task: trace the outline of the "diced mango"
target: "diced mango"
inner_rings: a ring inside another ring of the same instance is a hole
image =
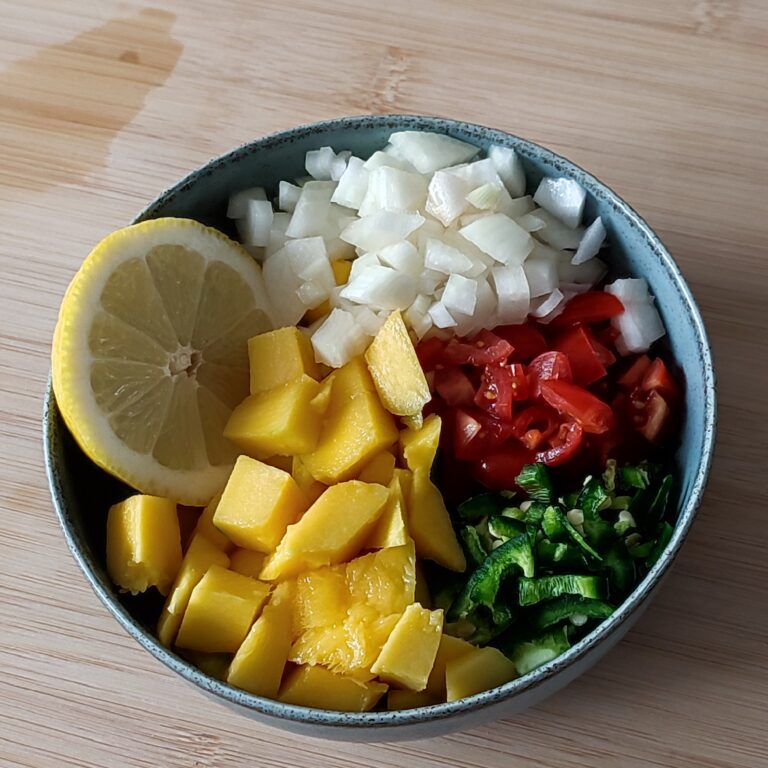
[[[495,648],[489,646],[482,648],[474,648],[471,652],[463,654],[447,663],[445,671],[447,701],[451,702],[501,685],[513,679],[517,676],[514,665],[502,652]]]
[[[432,560],[450,570],[462,573],[466,568],[465,555],[458,541],[441,493],[431,481],[428,470],[421,468],[413,472],[413,480],[407,503],[408,517],[408,528],[416,544],[416,550],[419,557]]]
[[[230,563],[229,568],[234,571],[243,575],[258,579],[266,557],[264,553],[242,548],[236,548],[230,554]]]
[[[289,524],[293,523],[307,507],[307,502],[292,477],[286,472],[245,456],[239,456],[225,487],[213,517],[213,524],[227,535],[229,539],[239,546],[267,553],[272,552],[284,535]]]
[[[401,422],[407,429],[414,430],[419,430],[423,427],[424,421],[423,413],[421,412],[411,416],[404,416],[400,417]]]
[[[251,628],[231,663],[227,677],[227,682],[256,695],[273,698],[277,695],[291,644],[291,606],[285,602],[270,602]]]
[[[260,578],[274,580],[294,576],[303,571],[346,561],[357,554],[385,507],[389,494],[383,486],[355,481],[350,481],[329,487],[305,513],[297,523],[289,526],[274,553],[266,561]]]
[[[211,542],[204,534],[195,533],[183,559],[170,592],[162,610],[158,623],[158,638],[165,647],[172,647],[193,590],[211,566],[216,565],[226,568],[230,562],[228,556]]]
[[[336,370],[328,377],[331,381],[331,403],[337,407],[354,396],[367,392],[375,395],[376,389],[363,357],[358,356],[351,359],[347,364]]]
[[[415,691],[424,690],[439,647],[444,617],[442,610],[430,611],[417,604],[408,606],[393,629],[371,669],[382,680],[393,685]]]
[[[414,416],[421,413],[424,406],[431,398],[429,387],[415,351],[413,344],[399,310],[391,313],[364,354],[377,391],[385,408],[392,414],[403,416]]]
[[[177,515],[179,523],[180,537],[182,552],[185,552],[188,547],[193,535],[202,511],[201,507],[195,507],[179,504],[177,507]]]
[[[298,575],[293,583],[292,605],[293,613],[292,626],[295,638],[312,628],[329,627],[341,623],[345,620],[350,602],[350,595],[347,583],[345,565],[321,568]],[[281,582],[280,586],[289,582]]]
[[[389,497],[385,509],[366,543],[366,548],[375,549],[402,546],[410,540],[406,519],[407,521],[406,505],[399,480],[393,477],[388,485]]]
[[[212,653],[235,653],[244,640],[254,620],[269,596],[270,588],[268,584],[213,564],[193,589],[176,638],[176,644],[183,648]]]
[[[445,673],[447,664],[455,659],[474,651],[477,648],[465,640],[443,633],[433,667],[427,683],[426,692],[442,700],[446,699],[446,682]]]
[[[393,478],[398,480],[404,497],[407,501],[411,489],[413,476],[410,469],[395,468],[393,474]]]
[[[179,521],[175,502],[168,499],[145,495],[135,495],[109,508],[107,522],[106,552],[107,568],[112,581],[119,587],[134,594],[141,593],[154,586],[165,596],[171,586],[182,561],[182,554]]]
[[[417,562],[415,570],[415,593],[414,600],[427,608],[432,608],[432,601],[428,583],[421,563]]]
[[[336,674],[322,667],[316,666],[303,666],[292,671],[287,677],[280,690],[278,698],[283,703],[329,710],[341,711],[362,712],[371,710],[388,689],[385,684],[374,682],[364,682],[354,677]]]
[[[432,414],[425,419],[422,428],[417,430],[409,429],[400,432],[400,444],[404,460],[409,470],[414,471],[418,469],[431,470],[438,449],[441,429],[441,418],[436,414]]]
[[[297,456],[292,457],[291,474],[300,489],[304,495],[308,504],[312,505],[328,486],[315,480],[313,476],[310,474],[301,458]]]
[[[438,704],[441,700],[426,691],[417,692],[408,690],[389,689],[387,696],[387,710],[394,711],[411,709]]]
[[[345,576],[350,597],[350,605],[362,605],[372,608],[381,615],[400,614],[414,601],[415,589],[415,568],[416,560],[413,542],[409,541],[406,545],[382,549],[351,561],[347,563]]]
[[[297,327],[285,327],[256,336],[248,340],[248,350],[250,365],[250,393],[255,394],[278,387],[303,375],[318,379],[318,369],[314,359],[314,354],[309,340]]]
[[[314,308],[306,311],[302,319],[302,325],[310,325],[327,316],[332,310],[329,299],[325,299],[321,304]]]
[[[316,446],[321,427],[322,417],[311,401],[320,393],[320,384],[311,377],[304,375],[274,389],[268,390],[248,397],[234,409],[224,431],[224,436],[253,458],[263,459],[278,454],[284,456],[311,452]]]
[[[235,545],[213,524],[213,518],[221,498],[221,492],[213,497],[202,513],[196,526],[195,533],[199,533],[204,536],[219,549],[226,553],[231,552]]]
[[[378,483],[382,485],[388,485],[392,479],[395,466],[395,458],[393,454],[388,451],[383,451],[372,458],[362,469],[359,474],[357,479],[365,482]]]
[[[181,655],[189,662],[209,676],[222,681],[226,679],[227,672],[232,658],[231,654],[219,653],[207,653],[195,651],[181,651]]]

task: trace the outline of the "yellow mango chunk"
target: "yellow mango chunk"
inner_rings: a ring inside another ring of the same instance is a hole
[[[322,417],[311,401],[320,393],[320,384],[311,377],[304,375],[273,389],[249,396],[233,410],[223,435],[250,456],[260,459],[270,457],[275,454],[284,455],[305,454],[315,449],[320,432]]]
[[[414,691],[424,691],[437,653],[441,638],[444,614],[442,610],[430,611],[417,604],[408,606],[393,629],[371,669],[382,681]]]
[[[162,610],[158,623],[158,638],[165,647],[172,647],[193,590],[211,566],[216,565],[226,568],[230,562],[229,557],[203,534],[195,534],[192,539]]]
[[[400,445],[404,461],[409,470],[425,469],[430,470],[436,456],[439,445],[440,434],[442,425],[440,417],[436,414],[432,414],[425,419],[422,427],[417,430],[411,429],[400,431]]]
[[[353,480],[329,487],[305,513],[297,523],[289,526],[274,553],[266,560],[261,579],[274,580],[294,576],[303,571],[346,561],[358,553],[384,508],[389,495],[387,489],[382,486]]]
[[[206,653],[195,651],[180,651],[183,658],[209,676],[222,681],[226,679],[227,672],[232,658],[231,654],[219,653]]]
[[[412,472],[408,469],[396,468],[393,472],[393,478],[399,482],[403,495],[406,500],[409,496],[412,484]]]
[[[235,653],[244,640],[254,620],[269,596],[270,588],[268,584],[213,564],[193,589],[176,638],[176,644],[181,648],[212,653]]]
[[[300,456],[293,456],[290,472],[296,483],[302,492],[308,504],[314,503],[328,486],[319,482],[310,474]]]
[[[112,581],[123,590],[136,594],[143,592],[154,586],[164,595],[168,593],[182,561],[181,537],[176,503],[168,499],[145,495],[135,495],[109,508],[107,522],[106,551],[107,568]]]
[[[310,341],[297,327],[285,327],[256,336],[248,340],[248,349],[250,368],[250,393],[255,394],[275,388],[306,375],[316,379],[320,376]]]
[[[419,692],[406,690],[389,689],[387,696],[387,710],[392,711],[411,709],[438,704],[441,700],[426,691]]]
[[[423,607],[432,608],[432,603],[431,596],[428,583],[421,563],[417,562],[415,570],[415,592],[414,601],[420,603]]]
[[[331,400],[336,406],[341,405],[347,400],[357,395],[367,392],[375,395],[376,389],[363,357],[358,356],[351,359],[347,364],[336,370],[328,377],[331,381]]]
[[[406,505],[399,480],[393,477],[388,485],[389,497],[386,506],[371,535],[365,544],[367,549],[376,549],[401,546],[407,543],[410,539],[406,519],[407,521]]]
[[[279,692],[278,700],[287,704],[337,711],[364,712],[372,709],[387,690],[387,685],[371,681],[364,682],[354,677],[336,674],[320,666],[303,666],[294,670],[288,675]]]
[[[416,544],[416,550],[419,557],[432,560],[452,571],[463,572],[466,568],[466,559],[453,527],[441,493],[431,481],[428,469],[421,468],[413,472],[413,481],[407,502],[408,518],[408,528]]]
[[[264,553],[242,548],[236,548],[230,554],[230,561],[229,568],[234,571],[243,575],[258,579],[266,556]]]
[[[231,663],[227,677],[227,682],[256,695],[273,698],[277,695],[291,644],[291,607],[287,602],[270,602],[251,628]]]
[[[365,353],[365,359],[382,403],[390,413],[401,416],[414,416],[421,413],[424,406],[431,398],[430,390],[399,309],[391,313],[374,338]]]
[[[421,412],[412,416],[404,416],[400,417],[401,423],[407,428],[411,430],[418,430],[423,427],[424,421],[423,413]]]
[[[365,482],[378,483],[382,485],[388,485],[392,479],[395,466],[395,456],[387,450],[373,457],[362,469],[359,474],[357,479]]]
[[[361,605],[372,608],[380,615],[400,614],[414,601],[415,589],[415,567],[416,561],[413,543],[409,541],[407,545],[383,549],[355,559],[347,564],[345,576],[351,605]]]
[[[446,681],[445,674],[447,663],[476,650],[475,646],[462,639],[443,633],[433,667],[428,680],[426,689],[428,693],[441,700],[446,700]]]
[[[320,627],[329,627],[341,623],[346,619],[350,601],[350,593],[347,585],[345,565],[321,568],[301,574],[292,582],[281,582],[280,587],[284,584],[293,583],[293,588],[291,604],[293,612],[292,629],[296,638],[308,630]]]
[[[213,516],[213,524],[238,546],[267,553],[272,552],[285,533],[288,526],[296,520],[307,507],[307,501],[289,473],[245,456],[240,456],[237,460]]]
[[[208,504],[203,511],[198,521],[195,532],[203,535],[218,548],[227,553],[231,552],[235,545],[213,524],[213,518],[221,498],[221,493],[218,493]]]
[[[517,674],[513,663],[498,649],[489,646],[482,648],[473,648],[471,652],[463,654],[447,663],[445,668],[446,696],[448,703],[501,685],[515,678]]]

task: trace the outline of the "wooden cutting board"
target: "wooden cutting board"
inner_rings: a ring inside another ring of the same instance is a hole
[[[235,0],[156,0],[147,6],[133,0],[0,0],[0,713],[0,763],[4,766],[152,767],[309,766],[453,766],[743,768],[768,767],[768,556],[768,411],[767,318],[768,274],[768,5],[761,0],[601,0],[358,2]],[[431,741],[377,746],[338,744],[289,736],[230,713],[175,678],[120,630],[91,592],[67,550],[53,515],[42,464],[40,422],[51,335],[62,292],[89,248],[109,231],[124,224],[165,186],[216,154],[267,132],[333,116],[394,111],[444,115],[496,126],[545,144],[591,170],[635,206],[662,236],[684,271],[704,313],[715,351],[720,393],[719,448],[706,501],[677,565],[654,605],[616,650],[568,689],[526,714],[477,730]]]

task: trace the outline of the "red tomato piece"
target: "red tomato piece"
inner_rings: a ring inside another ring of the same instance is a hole
[[[506,361],[513,350],[512,345],[505,340],[500,338],[490,331],[483,330],[469,341],[459,341],[452,338],[445,347],[444,356],[445,363],[452,365],[465,365],[482,366]]]
[[[434,373],[434,389],[449,406],[463,406],[472,404],[475,396],[475,389],[466,373],[461,368],[452,367],[450,368],[438,368]]]
[[[638,386],[651,363],[650,358],[646,355],[640,355],[634,359],[632,363],[617,381],[618,385],[628,390],[631,390]]]
[[[497,418],[506,421],[510,420],[512,416],[514,393],[513,387],[514,379],[509,366],[488,365],[483,369],[480,386],[474,397],[475,404]]]
[[[528,323],[524,324],[501,326],[494,329],[494,333],[511,344],[514,350],[514,359],[526,362],[547,351],[548,347],[545,338],[538,329]]]
[[[667,402],[672,402],[676,400],[678,396],[678,387],[676,382],[661,359],[657,358],[651,362],[644,374],[639,387],[642,392],[646,392],[657,391]]]
[[[658,443],[663,436],[671,420],[671,409],[662,395],[654,389],[648,395],[644,402],[638,401],[633,396],[631,403],[635,408],[633,415],[633,420],[638,431],[651,443]]]
[[[535,458],[536,462],[541,462],[549,466],[558,466],[567,462],[574,458],[581,446],[583,435],[583,428],[577,422],[566,422],[561,424],[556,434],[549,439],[549,446],[536,453]]]
[[[602,343],[593,335],[592,340],[593,349],[605,368],[609,367],[616,362],[616,357],[610,349]]]
[[[567,381],[559,380],[541,381],[541,395],[546,402],[560,413],[569,417],[578,423],[582,428],[584,432],[600,434],[609,430],[614,425],[614,417],[610,406],[583,388]]]
[[[416,353],[422,368],[425,372],[433,371],[442,361],[443,355],[447,342],[436,337],[432,337],[419,343],[416,347]]]
[[[566,355],[570,363],[573,379],[576,384],[587,386],[604,377],[607,371],[602,359],[608,359],[605,354],[609,355],[611,359],[615,359],[607,349],[600,344],[601,354],[598,350],[596,341],[590,330],[583,326],[575,326],[564,333],[554,342],[555,349]]]
[[[590,324],[605,321],[624,312],[624,306],[618,298],[611,294],[601,291],[589,291],[582,294],[578,294],[568,301],[561,313],[553,319],[551,325],[558,327],[580,323]]]
[[[476,480],[491,490],[501,490],[512,489],[516,487],[515,480],[524,465],[533,461],[533,453],[522,446],[513,442],[496,451],[490,453],[473,464],[472,473]]]
[[[524,366],[519,363],[511,363],[507,366],[512,378],[512,399],[516,401],[523,401],[528,399],[529,395],[529,389],[528,380]]]
[[[529,390],[530,397],[539,397],[541,393],[540,388],[541,381],[556,379],[561,379],[572,382],[572,373],[570,364],[567,357],[561,352],[555,351],[548,351],[534,358],[528,366]]]
[[[545,405],[535,404],[530,406],[515,416],[513,423],[513,433],[524,446],[531,450],[537,450],[539,446],[557,432],[560,422],[557,413]]]
[[[480,411],[469,411],[465,409],[456,409],[455,414],[454,439],[454,455],[461,460],[479,460],[508,441],[512,434],[512,426],[510,422],[503,422]]]

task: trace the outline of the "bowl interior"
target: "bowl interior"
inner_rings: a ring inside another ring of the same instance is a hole
[[[680,443],[675,458],[677,466],[676,532],[663,557],[614,615],[560,658],[495,691],[480,694],[460,702],[404,712],[351,715],[289,707],[248,695],[206,677],[158,644],[152,634],[162,600],[154,595],[133,597],[120,594],[111,584],[105,569],[105,528],[108,506],[130,494],[129,488],[97,468],[80,450],[62,422],[49,387],[45,421],[46,459],[54,502],[70,547],[96,592],[120,622],[142,645],[172,668],[205,689],[269,715],[328,724],[396,724],[446,716],[467,708],[477,708],[558,674],[567,663],[589,652],[602,638],[610,634],[642,602],[671,563],[689,527],[703,491],[711,457],[715,416],[714,380],[708,344],[698,310],[674,262],[645,222],[610,190],[577,166],[541,147],[508,134],[483,127],[434,118],[391,116],[342,119],[300,128],[255,141],[209,163],[163,194],[138,216],[137,220],[167,216],[189,217],[234,235],[234,229],[225,215],[229,194],[245,187],[262,186],[274,194],[280,180],[304,175],[304,152],[326,145],[366,157],[385,145],[392,130],[417,129],[447,133],[486,149],[491,143],[514,147],[522,157],[531,193],[543,175],[568,176],[580,182],[588,191],[585,220],[601,215],[608,232],[612,276],[645,276],[655,297],[667,330],[666,345],[684,380],[686,392],[685,414]]]

